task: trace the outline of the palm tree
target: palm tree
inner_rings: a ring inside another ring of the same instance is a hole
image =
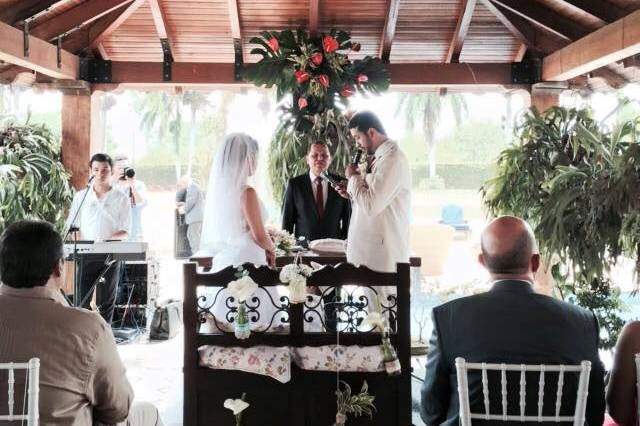
[[[427,148],[429,161],[429,178],[436,178],[436,148],[437,142],[435,138],[435,132],[439,124],[443,108],[447,104],[452,109],[456,125],[460,125],[468,113],[468,107],[465,98],[459,94],[446,95],[442,96],[436,93],[424,93],[420,94],[406,93],[401,94],[396,112],[396,116],[402,113],[406,121],[409,130],[413,130],[418,123],[421,126]]]
[[[176,181],[180,178],[182,173],[181,166],[181,160],[180,139],[182,127],[182,95],[172,94],[170,95],[165,92],[156,91],[154,92],[146,93],[138,97],[135,103],[136,108],[142,115],[140,123],[140,128],[149,137],[157,136],[157,139],[161,142],[166,142],[171,133],[175,152],[175,159]]]
[[[196,91],[186,91],[183,95],[182,102],[190,108],[191,114],[188,149],[188,156],[187,175],[192,176],[193,159],[194,157],[196,132],[197,128],[196,123],[197,113],[208,106],[209,104],[207,97],[204,93]]]

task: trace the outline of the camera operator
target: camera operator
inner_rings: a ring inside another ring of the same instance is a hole
[[[134,169],[130,167],[129,158],[125,155],[116,155],[114,158],[114,176],[118,179],[116,186],[119,190],[129,197],[131,204],[131,224],[129,236],[129,241],[144,241],[142,222],[142,210],[147,204],[146,186],[143,181],[137,179]]]

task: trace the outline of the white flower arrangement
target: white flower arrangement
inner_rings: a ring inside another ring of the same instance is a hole
[[[298,263],[298,259],[291,264],[285,265],[282,269],[279,276],[281,282],[289,285],[290,299],[291,303],[303,303],[306,293],[307,278],[310,277],[313,272],[313,268],[305,264]]]
[[[240,302],[244,302],[255,293],[259,286],[249,275],[245,275],[240,278],[236,280],[229,283],[227,287],[232,296]]]
[[[245,401],[246,394],[243,392],[241,399],[226,399],[224,402],[224,407],[232,411],[235,417],[236,421],[236,426],[240,426],[242,421],[242,412],[251,405]]]
[[[377,329],[382,333],[386,330],[386,318],[379,312],[369,312],[368,315],[363,322],[363,325],[366,326],[373,327],[374,330]]]
[[[291,251],[296,244],[296,238],[292,234],[285,230],[279,229],[272,227],[268,227],[267,230],[268,234],[273,241],[276,248],[277,254],[287,253]]]
[[[251,333],[249,320],[246,308],[245,301],[252,296],[259,287],[258,285],[248,274],[242,267],[238,267],[236,274],[234,274],[238,278],[227,285],[228,292],[238,301],[237,313],[234,324],[234,334],[239,339],[245,339],[249,338]]]

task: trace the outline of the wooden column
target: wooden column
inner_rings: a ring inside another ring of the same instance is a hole
[[[62,158],[65,168],[72,174],[71,179],[71,183],[76,190],[85,186],[89,176],[89,169],[88,162],[90,158],[91,150],[90,136],[91,130],[91,94],[83,92],[78,92],[71,94],[64,94],[62,104]]]
[[[531,89],[531,106],[535,106],[541,113],[553,106],[559,106],[559,99],[562,92],[566,89],[566,85],[562,84],[559,85],[543,83],[534,84]]]

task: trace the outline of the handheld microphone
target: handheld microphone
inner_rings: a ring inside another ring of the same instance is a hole
[[[363,153],[363,151],[359,148],[358,147],[353,155],[352,154],[351,163],[352,165],[357,166],[360,162],[361,157]]]
[[[88,180],[87,187],[90,185],[95,178],[95,175],[91,175]]]

